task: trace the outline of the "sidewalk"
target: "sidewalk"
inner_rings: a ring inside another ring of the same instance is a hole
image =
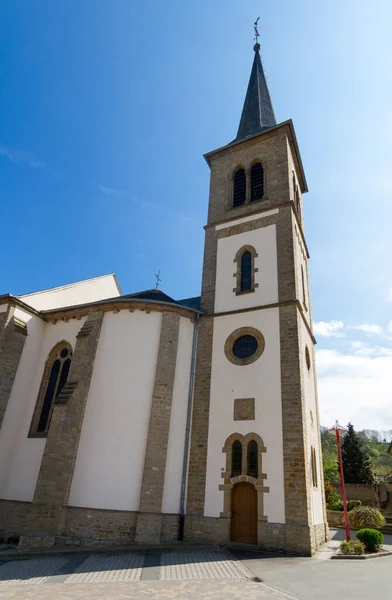
[[[6,544],[0,545],[0,564],[4,561],[53,556],[66,556],[79,555],[102,554],[145,553],[162,553],[170,551],[174,551],[178,552],[198,550],[213,551],[220,549],[217,544],[202,544],[182,542],[163,545],[144,545],[128,544],[120,545],[90,546],[54,546],[46,548],[32,549],[19,549]]]

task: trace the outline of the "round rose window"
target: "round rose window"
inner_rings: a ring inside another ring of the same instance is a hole
[[[254,336],[250,335],[245,335],[240,337],[234,342],[233,347],[233,353],[236,358],[241,359],[247,359],[251,357],[256,353],[258,346],[258,341]]]
[[[265,346],[265,342],[263,334],[260,331],[253,327],[240,327],[231,333],[226,340],[224,347],[224,351],[228,360],[236,365],[242,366],[249,365],[256,361],[263,353]]]

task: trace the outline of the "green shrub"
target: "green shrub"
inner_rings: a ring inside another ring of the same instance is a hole
[[[336,460],[332,460],[334,461],[329,461],[325,463],[324,464],[324,481],[339,484],[340,480],[339,468]]]
[[[361,541],[365,546],[366,550],[369,552],[375,552],[380,546],[384,538],[383,534],[379,531],[375,529],[366,528],[360,530],[356,532],[357,539]]]
[[[385,523],[385,519],[379,510],[375,508],[367,506],[359,506],[348,513],[349,521],[351,528],[356,529],[370,528],[375,529],[379,529],[383,527]]]
[[[364,548],[363,544],[359,541],[356,542],[354,541],[347,542],[345,541],[341,543],[340,549],[342,554],[347,555],[360,555],[364,554]]]
[[[341,499],[339,495],[335,493],[332,497],[331,495],[327,504],[327,508],[330,510],[342,511],[343,509],[343,504]]]
[[[362,506],[362,504],[361,500],[348,500],[347,503],[347,510],[350,511],[360,506]]]
[[[324,485],[325,497],[326,503],[329,504],[330,498],[334,496],[336,496],[336,490],[334,486],[328,481],[324,481]]]

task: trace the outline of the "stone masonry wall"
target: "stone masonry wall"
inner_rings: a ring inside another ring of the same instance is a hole
[[[93,540],[97,542],[124,543],[129,543],[134,542],[136,529],[137,513],[128,511],[97,509],[67,506],[69,507],[64,507],[64,515],[62,527],[58,534],[65,540],[68,539],[74,540],[78,539],[83,540]]]
[[[284,127],[255,137],[240,144],[224,149],[211,158],[211,171],[210,198],[208,216],[208,225],[215,224],[226,220],[239,218],[253,214],[260,211],[278,207],[290,199],[288,174],[287,139],[288,127]],[[249,173],[251,165],[258,160],[262,161],[264,172],[264,195],[261,202],[247,202],[243,205],[238,207],[232,207],[232,180],[235,170],[239,167],[244,168],[247,173],[247,187],[250,193],[250,182]]]
[[[136,541],[153,543],[160,541],[161,531],[161,514],[168,442],[173,391],[175,375],[178,343],[180,316],[175,313],[163,312],[158,355],[151,407],[150,418],[140,499],[140,505],[136,533]]]
[[[370,506],[379,506],[380,502],[380,498],[378,489],[378,485],[358,484],[345,484],[346,496],[347,500],[361,500],[362,504]],[[340,483],[334,486],[338,494],[342,494],[341,493]]]
[[[62,506],[67,504],[73,476],[83,419],[92,375],[96,351],[103,318],[103,312],[92,312],[84,323],[78,335],[72,362],[67,383],[64,387],[60,396],[56,399],[37,482],[32,507],[32,517],[29,534],[32,545],[39,545],[41,536],[43,545],[52,545],[62,526]],[[24,538],[23,543],[27,547],[30,541]]]
[[[130,511],[84,508],[85,507],[62,506],[62,524],[56,535],[56,544],[89,546],[100,545],[126,544],[135,542],[138,513]],[[0,500],[0,539],[4,539],[21,536],[20,548],[32,546],[31,537],[26,535],[31,529],[31,519],[34,518],[35,508],[32,503],[7,500]],[[178,540],[179,522],[179,515],[169,514],[161,514],[162,528],[160,542],[166,542]],[[34,538],[35,545],[39,546],[40,538]]]
[[[24,346],[27,334],[27,326],[14,318],[15,307],[9,306],[7,311],[0,313],[0,428],[1,428],[18,367]]]
[[[280,331],[281,365],[281,381],[284,461],[286,530],[286,550],[311,555],[319,544],[320,534],[312,527],[311,502],[311,487],[309,463],[303,372],[301,366],[300,354],[303,346],[301,338],[301,315],[297,301],[298,293],[296,286],[296,271],[293,228],[293,211],[291,205],[280,209],[277,221],[277,235]],[[325,538],[325,524],[323,526]]]
[[[198,331],[198,337],[196,361],[191,433],[189,465],[188,469],[187,514],[185,521],[185,536],[187,537],[192,534],[188,529],[191,523],[189,515],[195,516],[204,514],[207,461],[209,414],[212,359],[213,325],[213,318],[203,318],[199,320]]]

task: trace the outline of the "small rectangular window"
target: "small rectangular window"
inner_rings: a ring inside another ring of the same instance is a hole
[[[317,469],[316,456],[315,448],[311,446],[311,464],[312,478],[312,482],[314,487],[318,487]]]

